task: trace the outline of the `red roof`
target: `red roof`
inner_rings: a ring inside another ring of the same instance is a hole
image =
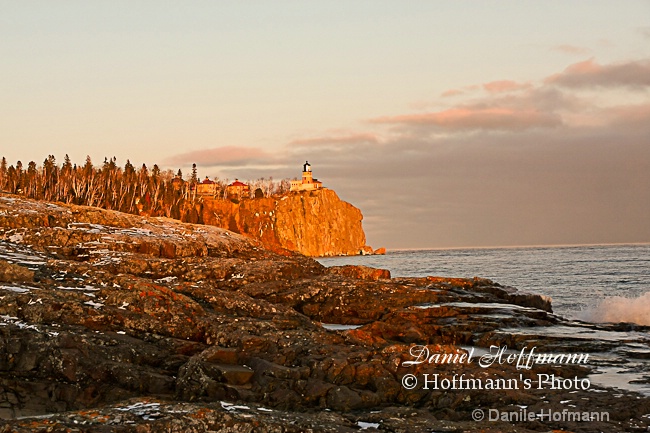
[[[230,186],[248,186],[248,185],[239,181],[236,181],[229,185]]]
[[[215,182],[210,180],[210,179],[206,177],[206,179],[205,179],[200,183],[205,184],[214,184]]]

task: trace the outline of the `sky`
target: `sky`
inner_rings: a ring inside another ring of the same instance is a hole
[[[231,179],[298,178],[304,161],[309,160],[316,178],[362,211],[368,244],[389,249],[650,242],[650,1],[363,1],[125,1],[0,1],[0,152],[10,163],[34,161],[40,164],[50,154],[82,164],[88,154],[98,165],[105,157],[187,172],[194,162],[200,175]]]

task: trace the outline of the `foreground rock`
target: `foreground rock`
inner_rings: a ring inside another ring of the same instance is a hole
[[[21,200],[13,196],[0,196],[0,411],[6,431],[234,431],[357,431],[362,428],[396,432],[460,431],[646,431],[650,409],[650,399],[633,393],[589,387],[551,390],[548,386],[499,390],[422,388],[423,374],[449,379],[463,373],[465,378],[535,381],[540,374],[583,380],[593,365],[536,365],[528,371],[508,362],[478,366],[478,351],[472,363],[408,363],[419,346],[439,355],[466,353],[459,347],[499,345],[518,350],[532,346],[557,353],[612,351],[618,343],[547,337],[534,331],[569,327],[579,334],[587,325],[566,322],[552,314],[549,301],[481,279],[393,278],[385,271],[359,267],[325,268],[307,257],[278,255],[260,247],[256,242],[216,227],[191,225],[163,219],[149,219],[94,209]],[[474,421],[474,409],[518,412],[524,405],[528,411],[609,411],[609,419],[586,422],[571,420]],[[421,381],[412,389],[401,381],[410,373]]]

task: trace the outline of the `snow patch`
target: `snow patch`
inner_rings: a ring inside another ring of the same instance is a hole
[[[161,416],[160,409],[160,403],[149,403],[140,402],[124,407],[116,407],[117,410],[125,412],[130,412],[137,416],[138,416],[145,420],[155,420]]]
[[[239,405],[235,405],[231,403],[220,401],[222,408],[223,408],[229,411],[246,410],[250,410],[250,406]]]
[[[4,315],[0,315],[0,319],[3,326],[10,324],[16,326],[20,329],[31,329],[40,332],[40,330],[34,325],[27,324],[16,317]]]
[[[88,292],[101,290],[102,289],[91,286],[85,285],[87,286],[81,287],[73,287],[59,286],[56,288],[64,290],[83,291],[88,291]],[[85,293],[83,293],[92,296],[94,296],[89,294]]]
[[[10,286],[0,285],[0,289],[14,292],[19,293],[26,293],[30,292],[30,289],[28,288],[17,286]]]
[[[104,305],[105,304],[92,301],[88,301],[83,304],[88,305],[93,307],[96,309],[98,309],[104,306]]]
[[[25,246],[5,243],[0,243],[0,258],[9,262],[27,266],[31,265],[36,266],[45,264],[46,260],[44,256]]]
[[[99,260],[93,263],[93,266],[104,266],[112,264],[118,264],[122,262],[122,255],[118,253],[113,253],[114,255],[113,256],[109,256],[107,251],[107,253],[103,254]]]
[[[177,277],[173,276],[169,276],[167,277],[166,277],[155,280],[155,282],[160,283],[170,283],[177,279]]]
[[[23,233],[16,233],[8,237],[8,240],[13,243],[20,243],[23,241],[24,237]]]
[[[153,235],[153,234],[152,230],[139,228],[131,228],[129,229],[125,229],[117,230],[116,233],[125,234],[123,235],[132,236],[136,236],[140,237],[144,236],[149,237]]]
[[[322,327],[328,330],[339,331],[351,330],[360,328],[363,325],[349,325],[337,324],[321,323]]]
[[[92,234],[97,234],[104,233],[108,231],[107,227],[99,224],[85,223],[69,223],[66,227],[70,230],[76,230],[85,231]]]

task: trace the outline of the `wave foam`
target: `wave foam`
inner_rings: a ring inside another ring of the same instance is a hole
[[[650,326],[650,291],[636,298],[628,298],[617,296],[607,298],[595,307],[587,310],[580,314],[580,319],[591,322],[624,322],[633,323]]]

